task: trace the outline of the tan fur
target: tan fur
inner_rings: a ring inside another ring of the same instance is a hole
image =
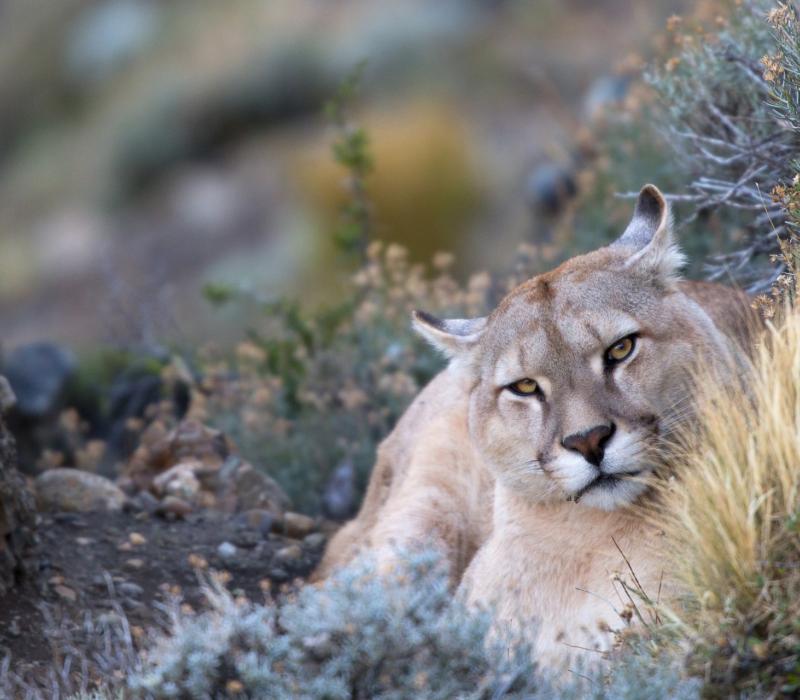
[[[360,515],[332,540],[316,576],[321,578],[365,548],[376,551],[382,564],[391,565],[394,545],[434,544],[444,552],[461,594],[470,603],[495,607],[500,621],[539,628],[538,655],[551,666],[565,662],[581,649],[606,650],[623,622],[619,615],[626,601],[611,575],[618,570],[632,579],[620,550],[628,558],[644,591],[654,597],[662,583],[660,538],[632,508],[654,476],[653,448],[691,416],[692,372],[698,361],[709,361],[724,373],[736,370],[742,347],[750,345],[753,317],[744,295],[716,284],[678,281],[676,270],[682,258],[672,240],[668,208],[657,188],[644,187],[632,222],[616,244],[574,259],[514,289],[487,319],[441,321],[420,313],[414,319],[419,330],[454,360],[423,391],[382,446]],[[582,435],[596,426],[614,427],[598,463],[568,447],[565,436]],[[603,360],[610,345],[631,333],[636,340],[630,358],[612,367]],[[542,395],[519,397],[507,388],[520,378],[535,379]]]
[[[392,561],[397,550],[415,546],[436,546],[446,555],[454,582],[458,580],[479,546],[488,537],[491,521],[493,480],[474,451],[467,434],[468,382],[450,367],[434,378],[409,407],[394,430],[379,447],[376,463],[360,513],[333,537],[314,576],[315,581],[324,578],[335,568],[347,563],[361,550],[373,550],[384,564]]]

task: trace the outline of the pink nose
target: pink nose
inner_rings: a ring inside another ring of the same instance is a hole
[[[599,425],[585,431],[573,434],[563,439],[561,444],[566,449],[580,453],[590,464],[599,467],[603,459],[605,446],[614,434],[616,428],[613,423],[610,425]]]

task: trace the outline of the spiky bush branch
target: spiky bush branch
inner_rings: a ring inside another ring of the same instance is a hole
[[[676,53],[661,66],[650,71],[646,78],[658,95],[657,125],[668,142],[672,144],[690,180],[682,192],[671,194],[672,201],[690,203],[692,212],[687,223],[712,211],[727,210],[738,213],[737,219],[746,225],[746,235],[733,252],[711,258],[706,269],[711,279],[734,279],[753,292],[767,289],[783,271],[760,264],[765,255],[777,252],[780,240],[788,234],[784,208],[770,196],[775,187],[790,180],[794,174],[792,163],[800,151],[800,135],[787,116],[797,109],[797,91],[785,93],[781,109],[775,109],[774,77],[761,60],[780,51],[781,35],[767,20],[770,4],[760,0],[751,0],[734,9],[721,28],[711,32],[675,19],[671,27]],[[800,58],[796,42],[789,42],[792,56]]]

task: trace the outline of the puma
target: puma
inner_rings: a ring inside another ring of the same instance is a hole
[[[735,371],[752,340],[755,318],[744,293],[716,284],[681,280],[678,272],[685,259],[674,241],[668,204],[658,189],[650,184],[641,189],[632,219],[622,236],[610,245],[572,260],[515,288],[486,319],[439,320],[423,312],[414,313],[414,328],[450,358],[449,365],[422,391],[381,446],[360,514],[334,536],[315,575],[321,579],[364,549],[371,550],[382,566],[390,566],[398,547],[434,545],[449,563],[453,583],[470,604],[493,605],[500,621],[537,629],[537,656],[544,664],[557,665],[578,655],[607,651],[623,621],[627,598],[613,572],[621,572],[654,598],[669,578],[662,560],[660,534],[632,507],[645,496],[658,464],[654,450],[692,416],[693,372],[700,362],[713,364],[722,380]]]

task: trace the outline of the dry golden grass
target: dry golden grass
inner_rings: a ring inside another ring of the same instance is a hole
[[[726,385],[709,378],[701,382],[697,421],[691,434],[684,435],[678,453],[679,479],[665,490],[661,521],[672,544],[673,567],[686,595],[678,615],[698,640],[696,659],[703,673],[730,688],[800,688],[800,422],[800,312],[793,309],[784,313],[782,322],[769,327],[740,383]]]

